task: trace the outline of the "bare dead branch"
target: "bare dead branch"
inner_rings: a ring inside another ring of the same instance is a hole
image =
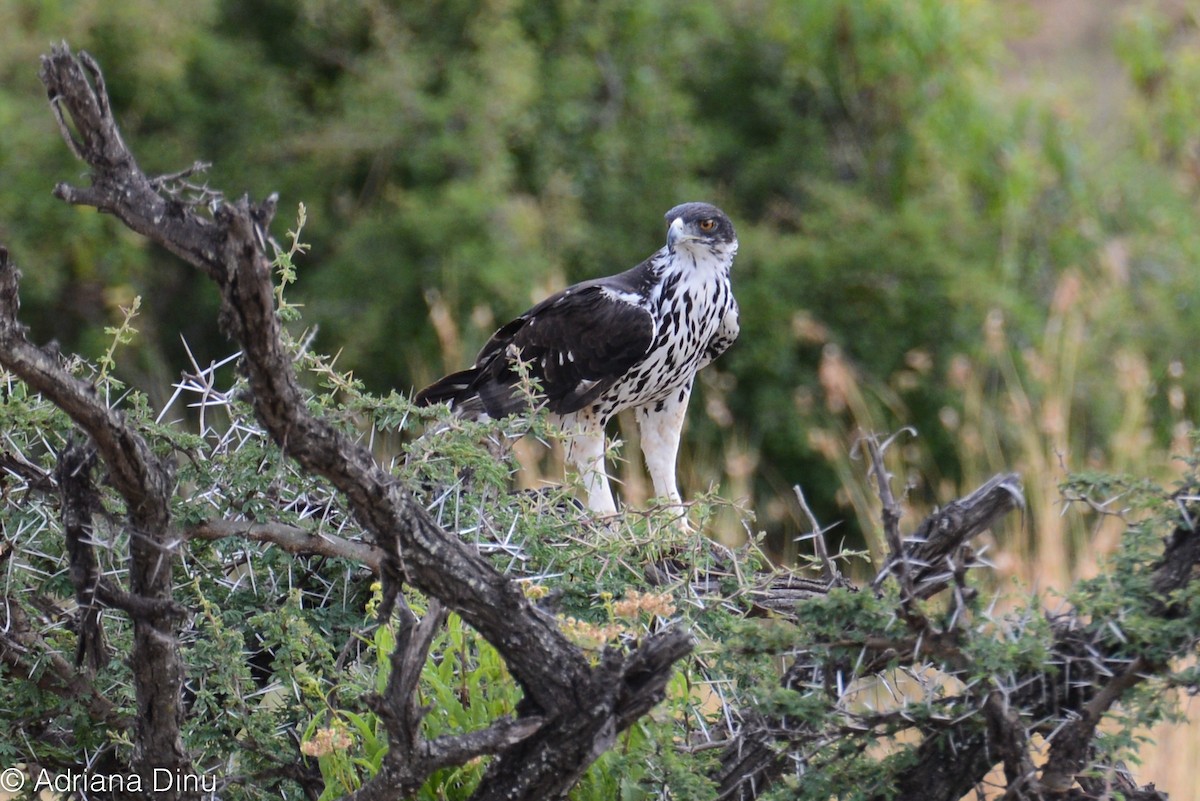
[[[914,586],[908,554],[903,546],[899,525],[902,515],[902,511],[891,488],[891,477],[884,460],[884,453],[899,433],[911,432],[911,429],[904,429],[881,443],[875,433],[862,433],[855,445],[855,449],[865,449],[868,463],[868,474],[874,478],[881,503],[881,521],[889,551],[889,562],[900,583],[902,610],[907,617],[915,619],[920,616],[914,609],[912,603],[915,597]]]
[[[902,556],[901,537],[899,527],[902,511],[891,488],[891,475],[884,462],[884,454],[899,433],[911,432],[911,429],[904,429],[880,443],[877,436],[872,433],[862,433],[855,447],[865,448],[867,453],[869,473],[875,480],[878,494],[882,504],[881,515],[885,537],[894,559]]]
[[[196,161],[190,166],[172,173],[157,176],[150,181],[152,187],[157,190],[161,190],[166,189],[168,184],[176,183],[184,181],[197,173],[204,172],[211,168],[211,162]]]
[[[212,541],[229,538],[242,538],[257,542],[273,544],[292,554],[301,555],[318,555],[333,558],[344,558],[359,562],[378,575],[385,555],[379,547],[319,532],[315,533],[300,527],[277,523],[265,523],[211,519],[188,527],[185,532],[186,538]]]
[[[972,554],[965,550],[972,538],[985,531],[1011,510],[1024,508],[1024,498],[1017,474],[998,474],[962,498],[954,501],[932,514],[904,541],[903,552],[910,566],[916,597],[927,598],[937,594],[952,580],[957,562],[964,559],[973,564]],[[870,586],[876,591],[895,569],[896,561],[893,556],[877,574]]]
[[[63,42],[54,48],[50,56],[43,57],[40,76],[47,89],[53,112],[65,141],[76,157],[94,167],[91,186],[83,189],[60,183],[55,187],[54,194],[70,204],[91,206],[114,214],[133,230],[153,239],[219,281],[221,234],[212,221],[196,216],[185,218],[182,204],[158,195],[153,184],[141,171],[123,141],[111,111],[101,72],[91,57],[82,52],[77,60]]]
[[[801,539],[812,538],[815,554],[822,567],[823,578],[830,582],[840,579],[841,575],[832,559],[830,558],[825,536],[827,529],[821,527],[815,515],[809,506],[800,485],[794,485],[793,490],[802,511],[805,515],[810,525],[810,533],[801,537]]]

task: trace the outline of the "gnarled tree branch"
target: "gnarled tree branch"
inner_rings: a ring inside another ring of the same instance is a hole
[[[130,536],[129,595],[141,601],[140,612],[132,615],[134,624],[133,671],[138,707],[138,734],[134,768],[148,778],[155,767],[186,773],[191,765],[181,740],[183,667],[176,635],[177,617],[173,612],[171,568],[175,561],[175,540],[170,529],[169,500],[173,491],[173,469],[154,455],[145,439],[116,411],[105,406],[91,386],[69,374],[51,355],[27,342],[24,327],[17,321],[19,274],[4,248],[0,248],[0,363],[64,411],[87,434],[108,469],[109,479],[126,503]],[[176,787],[167,796],[182,796]]]
[[[159,192],[162,184],[144,175],[124,143],[111,112],[99,67],[85,53],[75,57],[64,44],[43,59],[41,75],[67,143],[91,169],[91,185],[85,189],[59,184],[55,193],[66,201],[112,212],[127,225],[209,275],[221,291],[223,328],[243,348],[243,365],[256,415],[277,444],[303,468],[328,480],[347,500],[356,518],[374,537],[383,554],[384,599],[397,597],[396,583],[403,579],[458,613],[496,647],[526,695],[521,717],[542,719],[544,724],[495,756],[477,798],[538,799],[561,795],[612,741],[616,733],[661,699],[672,664],[691,650],[690,636],[676,628],[648,637],[630,657],[610,653],[596,668],[560,631],[552,618],[534,608],[514,582],[499,573],[474,548],[443,532],[404,487],[376,463],[369,452],[307,409],[276,314],[270,263],[265,251],[266,229],[274,212],[274,199],[256,206],[244,198],[234,202],[214,202],[210,215]]]

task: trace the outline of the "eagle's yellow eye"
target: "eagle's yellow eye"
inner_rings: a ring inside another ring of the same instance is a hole
[[[699,222],[699,227],[702,232],[710,232],[716,228],[716,222],[712,219],[705,219]]]

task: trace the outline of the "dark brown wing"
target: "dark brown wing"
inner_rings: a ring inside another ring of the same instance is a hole
[[[523,410],[527,405],[527,394],[521,390],[517,358],[526,363],[529,376],[537,382],[551,412],[566,414],[585,407],[613,385],[646,354],[653,340],[656,325],[651,314],[636,304],[634,295],[606,288],[602,280],[574,286],[552,296],[498,330],[480,352],[472,369],[448,376],[417,395],[417,403],[432,403],[448,400],[463,408],[476,397],[490,417],[499,417]]]

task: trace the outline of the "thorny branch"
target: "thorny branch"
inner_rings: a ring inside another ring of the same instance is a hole
[[[930,515],[901,545],[870,586],[878,592],[886,580],[906,571],[913,599],[928,599],[949,588],[956,594],[939,629],[929,618],[902,615],[910,634],[901,638],[862,637],[852,632],[799,653],[784,675],[782,686],[800,692],[820,686],[839,700],[858,678],[875,675],[899,664],[920,672],[934,666],[964,685],[957,702],[976,711],[952,717],[904,718],[902,722],[923,736],[912,763],[870,799],[912,801],[956,801],[978,786],[997,763],[1005,768],[1007,798],[1030,801],[1112,798],[1117,791],[1128,800],[1162,801],[1165,797],[1151,786],[1138,787],[1126,772],[1109,770],[1098,778],[1088,772],[1095,758],[1093,747],[1096,728],[1107,711],[1132,687],[1165,668],[1139,655],[1130,660],[1103,641],[1104,620],[1092,625],[1070,613],[1051,620],[1052,643],[1047,665],[987,681],[971,680],[973,662],[964,647],[969,637],[993,635],[966,630],[961,605],[967,599],[961,578],[966,569],[982,565],[968,541],[1024,501],[1015,475],[998,475],[967,496]],[[807,729],[793,720],[748,713],[721,758],[720,798],[747,801],[757,798],[789,769],[802,773],[805,759],[836,733]],[[1150,580],[1159,597],[1166,599],[1189,582],[1200,559],[1200,537],[1189,525],[1178,526]],[[1040,769],[1034,765],[1033,735],[1049,741],[1048,760]],[[867,717],[846,708],[846,718],[869,728],[891,719],[886,714]],[[857,659],[828,661],[825,650],[858,652]],[[1156,609],[1165,619],[1183,612],[1164,601]]]
[[[984,707],[989,736],[995,756],[1002,761],[1009,793],[1020,796],[1037,788],[1037,771],[1032,761],[1027,731],[1020,721],[1019,715],[1012,709],[1004,693],[996,688],[988,694]]]
[[[1041,784],[1045,789],[1053,793],[1060,793],[1070,789],[1077,775],[1083,770],[1090,754],[1092,739],[1103,716],[1126,691],[1145,679],[1151,666],[1145,658],[1139,655],[1122,672],[1103,684],[1090,700],[1082,707],[1080,716],[1069,723],[1051,743],[1050,757],[1042,771]]]
[[[51,356],[27,341],[24,327],[17,321],[19,272],[10,261],[7,250],[0,248],[0,364],[57,405],[85,432],[107,468],[110,481],[124,499],[128,509],[130,564],[128,593],[121,593],[134,624],[133,666],[138,709],[138,734],[134,768],[147,777],[156,766],[186,773],[191,767],[181,739],[183,667],[176,630],[179,621],[171,596],[171,567],[175,561],[174,542],[170,529],[169,499],[173,491],[173,469],[154,455],[144,438],[127,423],[123,415],[102,403],[92,387],[71,375]],[[77,551],[82,580],[87,583],[87,559]],[[67,515],[77,515],[80,511],[68,496]],[[190,795],[174,789],[166,795],[171,798]],[[98,587],[77,586],[85,595]],[[80,528],[69,520],[82,537]]]
[[[1052,642],[1046,666],[1022,670],[1006,678],[994,677],[980,701],[987,726],[971,715],[931,735],[918,747],[916,763],[900,775],[895,787],[896,799],[960,798],[978,784],[998,760],[1019,782],[1009,787],[1008,797],[1019,799],[1079,799],[1110,796],[1114,785],[1127,800],[1156,801],[1164,797],[1151,786],[1138,788],[1125,773],[1112,776],[1107,785],[1088,776],[1096,728],[1104,714],[1132,687],[1167,667],[1136,654],[1131,660],[1105,641],[1106,621],[1083,620],[1073,610],[1050,620]],[[1167,599],[1190,582],[1200,559],[1200,538],[1190,526],[1178,526],[1150,578],[1157,597]],[[1020,751],[1035,732],[1050,741],[1049,758],[1038,776],[1031,774],[1028,760]],[[1170,603],[1159,603],[1156,613],[1168,619],[1174,612]],[[1067,723],[1049,728],[1050,722],[1065,719]],[[1106,788],[1107,795],[1097,795],[1097,790]]]
[[[956,552],[963,563],[978,564],[963,554],[969,551],[969,539],[990,527],[1010,511],[1023,505],[1023,498],[1016,475],[1006,474],[993,477],[972,493],[934,513],[908,539],[898,537],[899,546],[872,586],[877,589],[884,579],[893,574],[892,564],[907,565],[913,599],[930,597],[948,586],[954,574],[945,568],[946,560]],[[739,730],[723,751],[717,776],[720,798],[750,801],[771,787],[794,763],[793,755],[812,748],[829,733],[796,726],[794,722],[747,712]],[[782,687],[800,692],[820,686],[840,697],[857,677],[871,675],[896,662],[919,663],[928,657],[961,662],[953,632],[938,632],[920,616],[906,616],[911,632],[907,640],[865,640],[849,637],[844,645],[862,648],[856,664],[827,664],[814,652],[802,651],[784,673]],[[848,586],[845,582],[834,585],[807,581],[800,595],[790,586],[794,580],[778,581],[780,598],[763,603],[780,615],[794,614],[798,602],[826,594],[832,586]],[[768,600],[776,593],[774,586],[763,588]],[[890,513],[900,519],[898,507]],[[887,474],[875,472],[876,479]],[[888,490],[887,497],[896,503]]]
[[[919,613],[914,610],[912,602],[916,597],[909,558],[903,545],[899,526],[902,515],[902,510],[893,493],[891,486],[891,473],[887,470],[884,458],[885,452],[900,434],[913,433],[911,429],[904,429],[881,442],[876,435],[863,433],[854,447],[865,449],[869,465],[869,474],[874,478],[881,503],[881,520],[889,552],[889,563],[899,580],[902,592],[901,597],[902,609],[907,616],[919,617]]]
[[[810,525],[810,533],[799,539],[812,539],[815,555],[821,566],[822,576],[827,582],[834,582],[840,579],[841,575],[834,562],[830,557],[825,537],[827,530],[821,527],[819,522],[808,504],[802,489],[799,485],[794,485],[793,490],[800,507]]]
[[[905,541],[899,556],[893,554],[880,570],[870,586],[877,592],[884,582],[898,567],[898,563],[906,564],[915,598],[929,598],[944,590],[961,570],[982,565],[970,544],[971,539],[986,530],[1001,516],[1012,510],[1024,508],[1024,501],[1018,476],[1010,473],[994,476],[967,496],[952,502],[931,514]]]
[[[222,293],[221,327],[242,347],[242,364],[257,417],[278,445],[304,469],[325,478],[344,495],[359,522],[373,535],[380,552],[386,599],[399,599],[398,584],[406,581],[457,612],[498,649],[528,700],[516,725],[501,724],[476,736],[476,742],[438,743],[445,765],[480,754],[480,740],[498,751],[475,798],[538,799],[558,796],[571,787],[586,766],[612,744],[614,736],[662,699],[672,664],[691,651],[691,636],[675,626],[650,636],[629,656],[609,652],[596,667],[561,633],[552,618],[533,607],[515,583],[497,572],[476,550],[441,530],[410,494],[373,460],[371,453],[307,410],[289,353],[282,340],[269,261],[264,249],[276,199],[255,205],[245,198],[225,203],[216,192],[206,214],[164,189],[181,175],[152,179],[143,174],[117,130],[99,66],[84,52],[75,57],[64,44],[43,59],[42,74],[64,142],[91,170],[91,186],[81,188],[59,183],[54,194],[70,203],[92,206],[115,215],[127,225],[209,275]],[[390,699],[392,709],[403,709],[408,699]],[[112,464],[117,473],[141,462]],[[163,639],[177,649],[177,640],[165,631]]]

